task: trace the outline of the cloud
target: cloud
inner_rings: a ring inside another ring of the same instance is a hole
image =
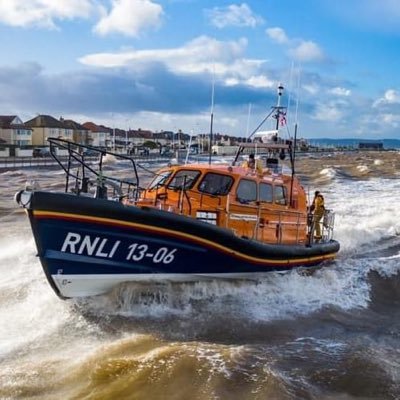
[[[319,85],[314,82],[311,83],[303,84],[302,87],[307,93],[313,96],[314,96],[319,93],[321,89]]]
[[[335,87],[331,89],[330,88],[329,93],[330,93],[336,96],[342,96],[346,97],[351,95],[351,90],[340,87]]]
[[[373,106],[373,107],[377,107],[385,105],[398,104],[400,104],[400,93],[394,89],[388,89],[384,94],[384,96],[374,101]]]
[[[303,63],[312,62],[321,62],[326,60],[326,57],[322,49],[315,42],[311,41],[307,41],[302,39],[296,38],[291,38],[286,34],[285,30],[279,27],[273,27],[271,28],[267,28],[265,32],[270,39],[275,42],[282,45],[288,47],[287,52],[289,56],[295,60]]]
[[[98,115],[106,113],[125,113],[131,115],[138,113],[149,112],[171,114],[194,114],[209,111],[211,96],[211,81],[205,80],[203,75],[193,76],[187,76],[176,74],[166,69],[163,65],[158,63],[148,64],[146,69],[133,71],[129,69],[95,70],[89,69],[53,75],[45,72],[41,66],[35,63],[30,63],[11,68],[0,67],[0,89],[3,95],[0,101],[0,108],[5,114],[9,113],[13,114],[20,110],[33,113],[48,113],[56,116],[73,114]],[[215,89],[215,96],[218,107],[241,107],[244,101],[246,105],[250,100],[255,104],[263,104],[272,92],[267,92],[242,85],[234,88],[217,83]],[[42,93],[39,97],[32,96],[31,93]]]
[[[13,67],[0,67],[0,90],[3,95],[0,99],[0,107],[4,114],[17,114],[24,120],[28,120],[38,113],[74,119],[81,123],[90,120],[112,126],[126,128],[128,118],[130,127],[157,130],[182,129],[186,132],[207,132],[209,128],[211,93],[210,75],[204,72],[186,74],[169,69],[165,63],[154,61],[141,65],[103,69],[87,67],[77,70],[51,75],[37,63],[28,63]],[[384,129],[385,137],[397,137],[400,113],[385,110],[380,113],[366,114],[363,110],[368,109],[367,99],[358,100],[356,96],[333,97],[329,92],[330,84],[314,74],[304,74],[304,81],[310,82],[307,90],[300,91],[299,120],[308,137],[316,132],[326,135],[347,136],[355,132],[366,133],[380,132]],[[276,85],[278,72],[264,70],[265,74],[249,74],[246,79],[239,79],[231,85],[219,79],[215,83],[215,132],[242,135],[246,130],[248,115],[248,103],[252,104],[250,126],[252,130],[264,118],[270,106],[276,102]],[[316,90],[320,93],[317,97],[313,94]],[[40,92],[40,97],[31,95]]]
[[[97,53],[84,56],[79,59],[80,62],[86,65],[101,67],[108,67],[125,66],[139,62],[161,62],[166,64],[183,72],[194,72],[203,71],[213,65],[213,62],[223,61],[228,62],[232,62],[243,54],[247,46],[247,39],[240,39],[236,41],[221,41],[205,36],[200,36],[188,42],[181,47],[165,49],[135,50],[131,50],[109,53]]]
[[[160,26],[163,13],[162,7],[151,0],[112,0],[111,9],[107,9],[101,0],[0,0],[0,23],[13,26],[26,28],[31,27],[38,27],[46,29],[58,29],[57,22],[67,19],[71,20],[79,18],[82,19],[88,19],[101,15],[100,19],[93,29],[94,32],[102,36],[114,33],[122,34],[127,36],[138,37],[141,31],[150,27],[155,28]]]
[[[90,66],[107,68],[128,67],[135,69],[146,68],[146,64],[159,63],[164,65],[166,69],[178,74],[212,74],[222,82],[229,86],[243,84],[255,87],[271,87],[272,78],[266,76],[265,65],[267,60],[246,59],[244,55],[247,45],[247,39],[240,39],[236,41],[221,41],[205,36],[200,36],[177,48],[145,50],[131,50],[114,53],[100,53],[87,55],[79,59],[80,63]]]
[[[216,7],[212,9],[206,11],[206,15],[209,17],[211,24],[220,29],[230,26],[243,27],[251,27],[253,28],[262,23],[263,23],[263,19],[260,17],[255,15],[250,8],[245,2],[240,5],[233,4],[228,6],[224,8]]]
[[[311,41],[302,41],[299,45],[295,47],[290,49],[288,53],[296,60],[303,62],[307,62],[324,61],[325,57],[323,52],[317,44]]]
[[[89,18],[95,8],[95,3],[91,0],[32,0],[28,1],[24,0],[0,0],[0,22],[4,24],[19,27],[25,27],[36,26],[51,29],[56,29],[56,20],[72,19],[77,18]]]
[[[314,113],[311,116],[312,119],[320,121],[329,122],[340,122],[344,117],[345,104],[338,103],[334,102],[328,102],[326,103],[319,103],[316,105]]]
[[[106,35],[112,33],[119,33],[128,36],[137,37],[144,28],[152,27],[156,28],[160,26],[163,13],[162,7],[150,0],[113,0],[112,4],[112,8],[108,13],[103,9],[103,16],[94,28],[94,32],[100,35]]]
[[[393,89],[389,89],[385,91],[383,96],[374,101],[372,105],[376,110],[376,118],[379,122],[382,126],[382,124],[389,128],[396,129],[400,128],[400,91]]]
[[[269,37],[274,41],[280,44],[285,44],[289,43],[289,39],[285,32],[282,28],[278,27],[272,27],[274,28],[270,28],[266,29],[266,32]]]
[[[388,113],[389,114],[384,113],[386,114],[382,114],[382,120],[384,123],[389,125],[394,128],[398,128],[400,125],[400,115]]]

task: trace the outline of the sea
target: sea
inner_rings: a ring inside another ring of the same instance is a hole
[[[305,156],[298,160],[297,171],[309,194],[318,189],[323,193],[327,207],[335,211],[335,237],[342,245],[336,260],[309,271],[299,269],[283,274],[272,273],[257,281],[237,280],[171,284],[124,284],[102,296],[68,300],[59,299],[48,284],[38,259],[27,216],[13,200],[14,193],[32,182],[44,189],[63,190],[64,177],[62,171],[51,169],[17,169],[0,173],[0,399],[63,399],[89,400],[128,399],[237,400],[255,399],[264,400],[369,400],[400,399],[400,215],[398,201],[400,194],[400,152],[337,153]]]

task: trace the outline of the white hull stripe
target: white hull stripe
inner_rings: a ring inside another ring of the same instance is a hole
[[[91,296],[107,293],[116,286],[125,282],[190,282],[202,280],[219,279],[247,279],[256,280],[272,273],[270,272],[262,272],[258,273],[237,273],[215,274],[110,274],[70,275],[64,275],[60,274],[52,275],[52,278],[61,295],[67,298]]]

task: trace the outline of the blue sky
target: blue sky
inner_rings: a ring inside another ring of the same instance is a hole
[[[42,113],[74,119],[79,122],[91,121],[125,129],[182,130],[189,133],[203,133],[209,131],[212,81],[215,87],[214,132],[243,136],[257,126],[276,100],[276,87],[281,81],[287,90],[282,103],[289,106],[287,132],[292,133],[298,103],[299,136],[312,138],[319,137],[400,138],[400,3],[396,0],[251,0],[245,2],[192,0],[0,0],[0,47],[2,56],[0,63],[0,114],[18,114],[24,121]]]

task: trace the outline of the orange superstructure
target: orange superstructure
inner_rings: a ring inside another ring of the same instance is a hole
[[[174,166],[161,169],[148,187],[141,195],[135,205],[140,206],[146,206],[188,216],[232,231],[235,235],[270,243],[290,244],[297,243],[304,243],[308,240],[307,215],[307,201],[305,192],[297,178],[275,172],[269,168],[257,169],[252,169],[241,166],[197,164]]]

